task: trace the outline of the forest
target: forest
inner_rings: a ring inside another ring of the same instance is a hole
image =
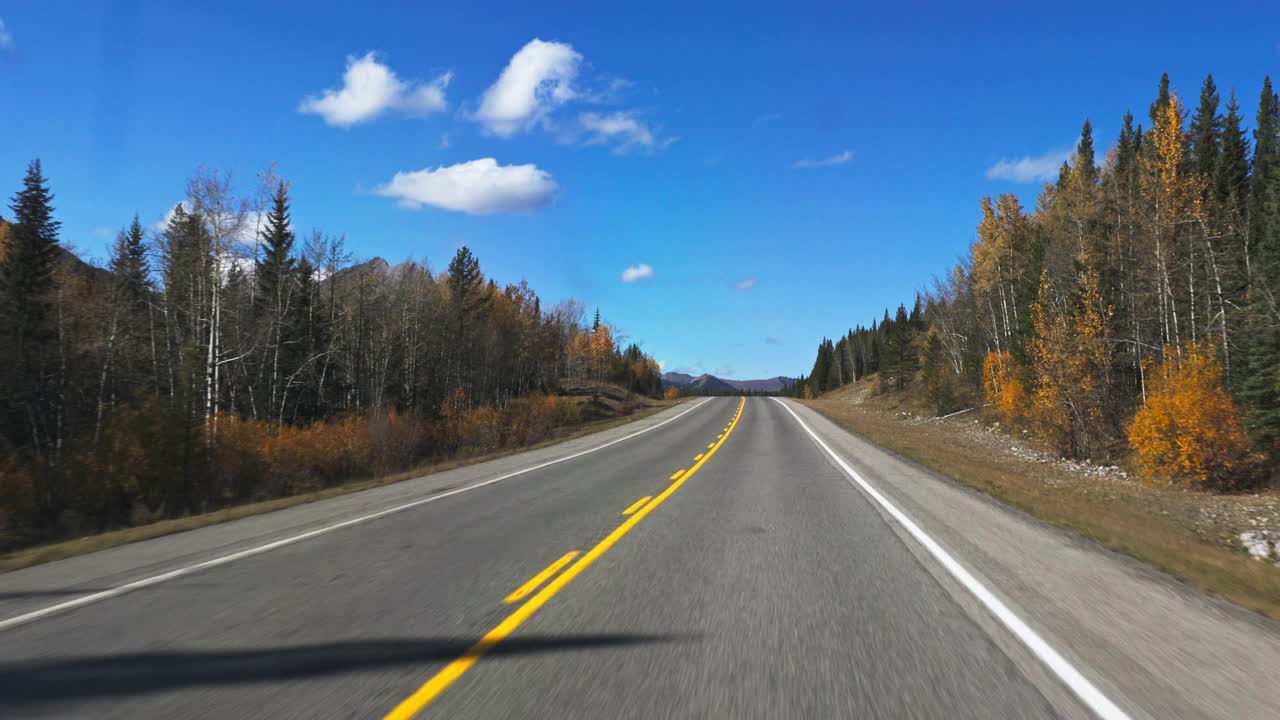
[[[1148,482],[1228,490],[1273,480],[1280,458],[1280,104],[1269,77],[1264,79],[1251,136],[1233,91],[1224,103],[1211,75],[1204,79],[1194,111],[1184,105],[1165,74],[1143,124],[1126,112],[1116,141],[1099,157],[1086,119],[1076,149],[1028,212],[1013,193],[981,198],[976,237],[965,255],[907,307],[820,343],[814,365],[792,394],[811,397],[874,374],[879,392],[905,392],[927,400],[937,416],[982,405],[1011,431],[1027,430],[1064,457],[1131,463]]]
[[[5,218],[0,217],[0,550],[316,489],[363,477],[374,477],[461,453],[475,454],[539,441],[555,428],[580,422],[583,405],[559,393],[568,379],[578,388],[613,382],[631,393],[656,397],[662,392],[658,365],[634,343],[624,347],[598,312],[586,323],[583,305],[570,299],[547,309],[527,283],[498,286],[467,247],[459,248],[443,274],[417,262],[353,261],[344,237],[316,231],[298,238],[291,220],[290,185],[271,172],[261,174],[253,191],[241,196],[229,174],[199,169],[161,226],[149,231],[136,216],[119,232],[105,268],[86,263],[62,245],[52,189],[38,159],[30,164]]]

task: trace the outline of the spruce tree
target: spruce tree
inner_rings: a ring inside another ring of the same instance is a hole
[[[0,405],[4,425],[0,429],[8,443],[40,452],[49,448],[55,440],[48,412],[53,401],[51,384],[56,368],[54,361],[56,336],[52,311],[55,263],[59,249],[58,235],[60,223],[53,218],[52,196],[38,159],[29,164],[22,188],[12,199],[13,221],[5,254],[0,266]]]
[[[136,213],[128,229],[118,234],[110,265],[114,278],[126,304],[130,311],[139,310],[145,307],[149,286],[149,270],[144,241],[144,232]]]
[[[1075,155],[1078,171],[1083,172],[1086,179],[1091,183],[1096,182],[1098,177],[1098,169],[1096,165],[1094,143],[1091,123],[1087,118],[1083,124]]]
[[[282,305],[282,295],[289,277],[294,268],[292,252],[296,236],[291,227],[290,208],[287,185],[282,181],[278,185],[273,198],[272,207],[260,232],[262,243],[262,254],[256,261],[255,278],[257,286],[257,299],[260,306],[273,308],[277,305]]]
[[[1219,201],[1230,204],[1237,209],[1242,218],[1248,195],[1249,161],[1249,143],[1242,126],[1242,120],[1234,92],[1232,92],[1227,105],[1227,112],[1222,123],[1219,161],[1214,178],[1214,187]]]
[[[1188,135],[1190,143],[1188,157],[1189,169],[1207,179],[1214,178],[1218,167],[1222,138],[1223,120],[1218,113],[1219,97],[1212,75],[1207,75],[1203,83],[1198,107],[1191,121]]]
[[[827,377],[823,384],[824,390],[838,389],[841,385],[841,364],[833,342],[829,339],[825,341],[824,352],[827,357],[826,365],[827,369]]]
[[[1149,116],[1153,127],[1157,125],[1157,120],[1168,105],[1170,101],[1170,86],[1168,73],[1166,72],[1161,74],[1157,98],[1150,107],[1149,112]]]
[[[1250,217],[1250,277],[1247,295],[1247,331],[1244,335],[1247,369],[1240,393],[1247,406],[1247,422],[1251,433],[1260,447],[1274,459],[1280,459],[1280,103],[1268,77],[1265,81],[1259,105],[1255,134],[1255,150],[1249,207]]]

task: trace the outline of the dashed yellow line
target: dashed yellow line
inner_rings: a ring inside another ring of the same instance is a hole
[[[462,675],[492,648],[508,636],[578,575],[615,544],[651,512],[673,494],[711,458],[728,437],[727,432],[725,437],[712,445],[707,453],[682,476],[661,493],[633,514],[605,538],[521,605],[461,656],[442,669],[415,692],[403,701],[386,716],[386,720],[410,720]],[[742,398],[736,415],[730,425],[729,433],[734,429],[745,405],[745,398]]]
[[[512,604],[522,599],[534,591],[548,579],[579,555],[578,551],[570,551],[534,576],[503,600],[504,604]]]
[[[680,476],[685,473],[685,469],[680,469],[668,479],[673,481],[679,479]]]
[[[644,496],[638,500],[621,513],[625,516],[631,515],[647,502],[651,500],[651,496]]]

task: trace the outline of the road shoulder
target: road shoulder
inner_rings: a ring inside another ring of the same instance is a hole
[[[1050,526],[971,489],[934,474],[844,430],[809,407],[788,403],[831,447],[947,549],[1058,650],[1090,671],[1091,679],[1125,708],[1142,708],[1136,717],[1265,717],[1280,705],[1280,687],[1260,676],[1260,669],[1280,664],[1280,634],[1275,623],[1185,586],[1174,578],[1074,534]],[[947,587],[958,588],[935,563],[921,557]],[[960,589],[956,599],[972,609],[975,603]]]

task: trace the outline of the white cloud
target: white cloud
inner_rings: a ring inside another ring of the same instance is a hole
[[[668,365],[668,361],[664,360],[658,360],[657,362],[660,372],[664,372]]]
[[[438,146],[441,149],[448,149],[451,145],[451,138],[449,133],[445,132],[441,136]]]
[[[532,164],[501,166],[492,158],[482,158],[449,166],[398,173],[387,183],[374,189],[375,194],[399,199],[401,206],[415,209],[425,205],[477,215],[528,212],[549,204],[558,186],[549,174]]]
[[[756,282],[756,278],[745,278],[735,282],[735,288],[742,290],[748,290],[753,288]]]
[[[793,163],[792,167],[798,169],[808,169],[844,165],[851,161],[853,157],[853,152],[846,150],[835,155],[821,159],[802,159]]]
[[[617,141],[616,152],[623,153],[634,147],[653,148],[655,144],[654,133],[637,120],[632,112],[618,111],[604,115],[592,112],[584,113],[579,117],[579,123],[587,134],[584,143],[589,144],[599,144]],[[662,144],[664,148],[669,141]]]
[[[1068,148],[1051,150],[1037,156],[1025,156],[1016,160],[1002,159],[987,169],[985,174],[988,179],[997,180],[1004,180],[1021,183],[1047,182],[1056,178],[1063,163],[1069,158],[1073,151]]]
[[[0,18],[0,48],[7,49],[12,49],[14,46],[13,38],[2,18]]]
[[[655,275],[655,271],[650,265],[642,263],[642,264],[627,267],[621,274],[621,280],[625,283],[631,283],[639,281],[652,279]]]
[[[113,237],[118,232],[111,228],[103,226],[93,228],[93,233],[95,237],[102,238],[104,239]]]
[[[713,374],[718,377],[728,377],[733,375],[733,367],[727,365],[716,368]]]
[[[522,130],[526,130],[542,119],[553,109],[575,98],[578,94],[573,85],[583,58],[568,44],[543,41],[535,38],[515,53],[495,83],[485,91],[474,117],[490,132],[501,137],[509,137]]]
[[[413,83],[400,80],[390,68],[377,60],[374,52],[370,52],[362,57],[348,56],[341,89],[326,89],[320,96],[307,96],[299,105],[299,112],[321,115],[328,125],[340,127],[348,127],[374,119],[390,109],[410,115],[420,116],[445,110],[447,106],[444,92],[452,77],[452,72],[446,72],[427,84]]]

